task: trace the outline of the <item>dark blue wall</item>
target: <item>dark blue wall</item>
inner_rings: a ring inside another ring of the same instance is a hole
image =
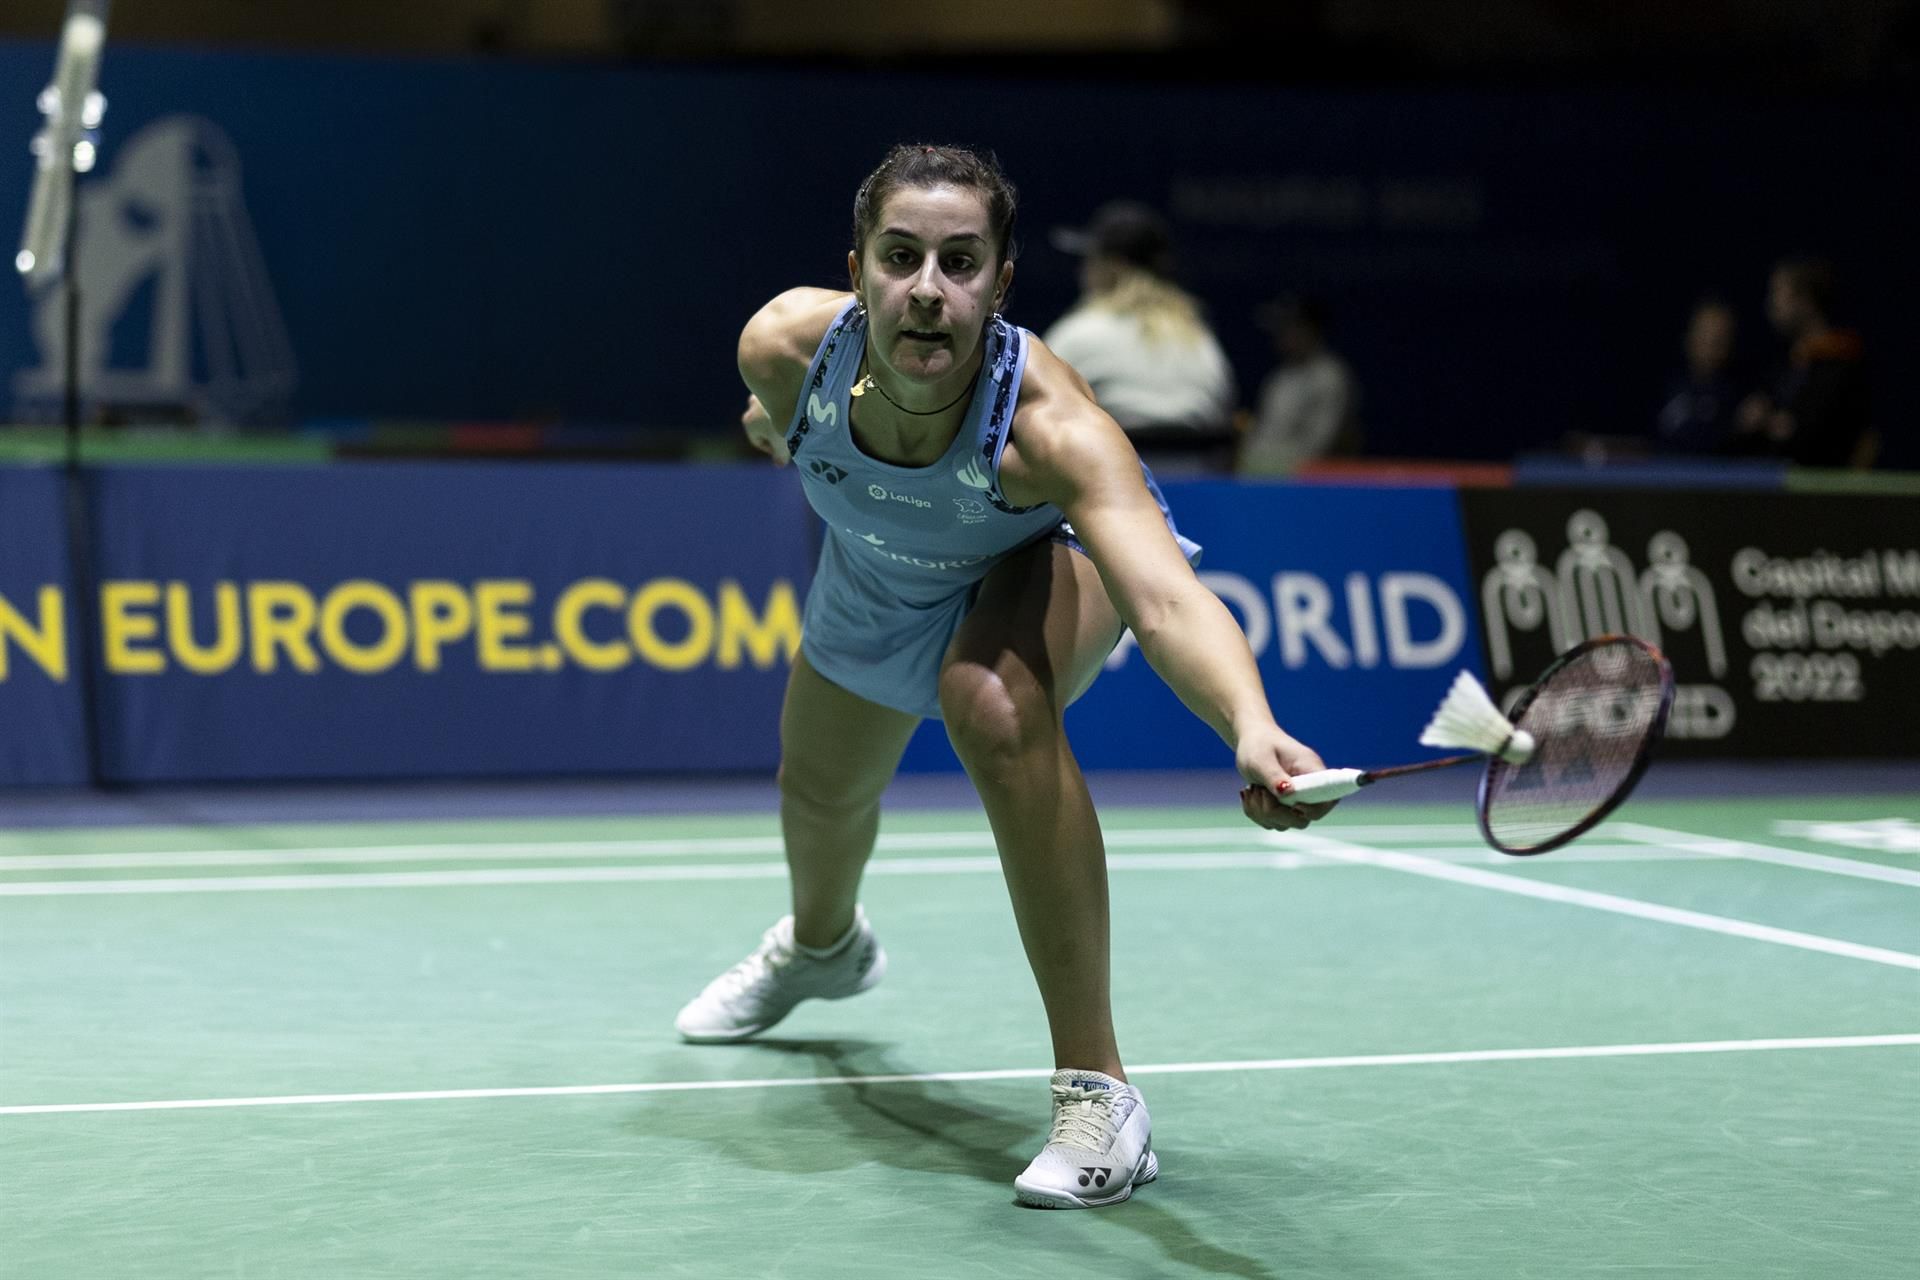
[[[1271,362],[1252,309],[1283,288],[1323,292],[1337,309],[1337,339],[1361,377],[1374,453],[1501,457],[1574,429],[1638,432],[1659,402],[1689,301],[1707,288],[1725,292],[1746,312],[1748,352],[1761,364],[1778,354],[1758,315],[1767,264],[1782,253],[1828,252],[1859,289],[1855,311],[1876,354],[1881,424],[1904,429],[1920,417],[1911,301],[1920,291],[1909,226],[1917,192],[1911,111],[1880,106],[1615,93],[1372,92],[966,80],[848,72],[615,68],[235,55],[110,47],[101,80],[110,101],[104,158],[148,120],[185,112],[210,118],[234,140],[244,166],[244,192],[300,361],[296,417],[552,418],[730,430],[740,396],[731,353],[740,322],[769,294],[795,283],[842,283],[851,192],[885,147],[898,139],[968,140],[995,147],[1022,190],[1026,248],[1011,313],[1041,329],[1072,300],[1074,264],[1048,248],[1043,231],[1124,194],[1174,210],[1188,282],[1209,302],[1249,397]],[[0,141],[34,131],[33,95],[52,65],[50,46],[0,45]],[[0,371],[33,362],[23,304],[0,302]],[[23,209],[29,174],[24,150],[0,171],[0,211]]]

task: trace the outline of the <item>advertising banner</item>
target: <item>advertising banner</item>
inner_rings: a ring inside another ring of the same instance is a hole
[[[771,768],[777,760],[777,714],[813,556],[799,485],[767,468],[468,464],[391,464],[277,469],[104,468],[97,476],[102,769],[111,781],[520,775]]]
[[[1459,669],[1479,669],[1480,642],[1454,492],[1191,481],[1162,486],[1180,529],[1205,547],[1199,575],[1241,621],[1281,725],[1320,753],[1331,767],[1361,767],[1414,761],[1435,754],[1417,745],[1417,735]],[[1128,635],[1092,688],[1067,714],[1067,727],[1082,767],[1118,769],[1233,768],[1232,750],[1154,674]],[[924,726],[909,751],[907,768],[956,768],[939,724]]]
[[[0,785],[81,785],[87,781],[81,693],[72,660],[74,624],[65,510],[65,476],[53,469],[0,466]]]
[[[1678,689],[1663,754],[1679,756],[1911,756],[1920,748],[1920,499],[1891,496],[1555,489],[1465,491],[1461,497],[1489,672],[1496,697],[1512,697],[1558,653],[1593,635],[1619,631],[1638,635],[1661,647],[1673,663]]]

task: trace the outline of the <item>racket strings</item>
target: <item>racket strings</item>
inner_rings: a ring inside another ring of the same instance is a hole
[[[1650,743],[1663,730],[1671,673],[1657,652],[1637,642],[1626,640],[1587,648],[1549,671],[1517,710],[1516,723],[1533,735],[1538,746],[1524,766],[1493,759],[1486,780],[1482,816],[1490,840],[1509,852],[1538,852],[1555,847],[1590,827],[1622,798],[1644,768]]]

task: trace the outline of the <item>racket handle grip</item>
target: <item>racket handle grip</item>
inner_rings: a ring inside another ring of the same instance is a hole
[[[1291,778],[1292,788],[1282,798],[1284,802],[1308,804],[1334,801],[1353,794],[1363,786],[1363,769],[1341,768],[1296,775]]]

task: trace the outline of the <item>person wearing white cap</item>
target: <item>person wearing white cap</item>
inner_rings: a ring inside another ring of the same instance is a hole
[[[1084,228],[1057,228],[1049,238],[1056,248],[1081,257],[1081,297],[1072,309],[1045,332],[1044,341],[1086,379],[1100,405],[1119,425],[1160,474],[1222,466],[1231,450],[1236,391],[1232,370],[1197,301],[1174,282],[1171,233],[1165,220],[1150,207],[1128,200],[1103,205]]]

